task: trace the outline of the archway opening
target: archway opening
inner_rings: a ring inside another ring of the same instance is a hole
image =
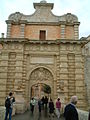
[[[42,98],[43,96],[47,96],[49,98],[51,95],[51,87],[49,85],[42,83],[37,83],[33,85],[32,84],[31,91],[31,97],[37,98],[35,99]]]
[[[54,81],[53,76],[51,71],[46,68],[42,67],[39,67],[35,69],[31,72],[30,76],[29,91],[29,95],[31,100],[31,97],[36,97],[36,98],[40,97],[41,98],[43,96],[51,96],[53,99],[54,93]],[[48,92],[49,90],[49,94]]]

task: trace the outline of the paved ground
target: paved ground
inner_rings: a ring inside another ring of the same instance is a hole
[[[41,116],[39,113],[37,108],[35,108],[33,115],[30,110],[29,110],[23,114],[19,114],[12,117],[12,120],[64,120],[63,116],[62,118],[61,116],[60,119],[56,119],[58,118],[54,115],[54,119],[53,117],[50,119],[48,112],[47,112],[44,110],[41,111]]]

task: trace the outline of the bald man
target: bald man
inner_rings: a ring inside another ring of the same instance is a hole
[[[64,112],[64,114],[65,120],[79,120],[78,115],[78,113],[75,105],[77,104],[77,100],[78,100],[77,96],[72,96],[71,98],[71,102],[67,105],[66,106]]]

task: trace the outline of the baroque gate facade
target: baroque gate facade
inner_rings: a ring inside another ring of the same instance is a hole
[[[53,8],[53,3],[48,3],[44,0],[39,3],[34,3],[34,7],[36,10],[34,14],[28,16],[18,12],[11,14],[6,22],[7,24],[7,37],[5,38],[1,38],[0,43],[0,78],[0,104],[3,105],[6,96],[11,91],[15,92],[16,102],[22,106],[20,107],[17,106],[17,111],[24,110],[25,110],[27,104],[30,100],[31,96],[31,88],[35,85],[46,84],[50,86],[51,90],[51,96],[54,100],[58,98],[56,97],[61,97],[61,102],[64,104],[68,103],[72,95],[77,95],[79,100],[77,106],[82,109],[86,109],[88,105],[86,101],[86,94],[84,78],[84,57],[82,53],[82,47],[86,44],[86,40],[79,40],[79,32],[78,30],[79,24],[77,16],[74,15],[70,13],[60,16],[55,16],[51,11]],[[22,105],[19,100],[23,101]]]

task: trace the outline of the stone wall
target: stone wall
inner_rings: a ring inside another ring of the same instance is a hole
[[[5,116],[5,107],[1,106],[0,107],[0,120],[4,120]]]
[[[85,58],[85,70],[84,68],[85,76],[85,82],[87,94],[86,95],[88,103],[88,109],[90,109],[90,41],[89,42],[88,40],[90,40],[90,37],[90,36],[87,38],[87,43],[84,47],[83,50],[83,54]]]
[[[25,101],[25,106],[30,101],[31,95],[31,87],[35,84],[41,83],[49,85],[51,87],[52,91],[51,95],[53,99],[57,99],[57,97],[60,97],[62,102],[63,102],[63,105],[69,102],[72,95],[77,95],[79,100],[78,103],[78,107],[82,109],[86,109],[87,104],[86,99],[86,95],[84,79],[84,60],[82,54],[81,45],[82,44],[78,42],[74,44],[70,39],[67,44],[67,40],[63,42],[63,41],[37,41],[33,40],[30,42],[31,41],[26,42],[26,40],[24,40],[15,39],[7,41],[7,45],[4,40],[3,42],[3,48],[1,51],[2,55],[1,53],[0,62],[1,60],[0,67],[0,72],[1,70],[0,77],[0,82],[3,87],[0,87],[0,92],[3,94],[0,94],[0,104],[4,105],[5,98],[11,90],[12,91],[17,95],[20,96],[20,94]],[[44,76],[46,72],[47,76]],[[38,77],[37,75],[36,73],[38,73]],[[34,75],[31,74],[35,73],[34,74]]]
[[[89,112],[81,110],[78,109],[79,120],[88,120]]]

